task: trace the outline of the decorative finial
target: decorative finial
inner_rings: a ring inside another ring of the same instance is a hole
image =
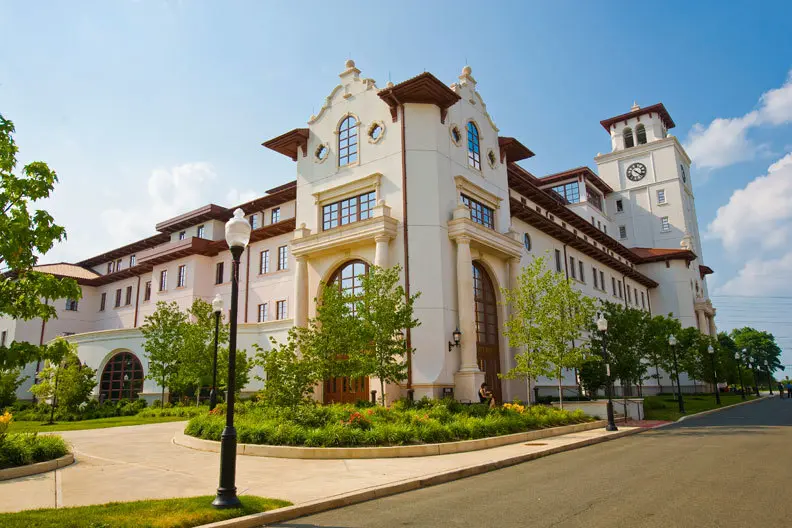
[[[350,69],[355,67],[355,63],[354,60],[350,59],[348,59],[345,63],[345,65],[346,69]]]
[[[386,88],[391,88],[395,85],[390,81],[388,81],[386,85]]]
[[[638,105],[636,101],[634,101],[632,107],[631,106],[631,111],[635,111],[640,110],[640,106]]]
[[[466,65],[462,70],[462,75],[467,76],[471,75],[472,73],[472,68],[468,65]]]

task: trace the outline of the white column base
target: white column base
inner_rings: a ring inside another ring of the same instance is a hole
[[[485,373],[477,369],[473,370],[461,370],[454,374],[454,380],[455,384],[454,391],[455,399],[462,402],[479,402],[479,391],[481,384],[485,382]]]

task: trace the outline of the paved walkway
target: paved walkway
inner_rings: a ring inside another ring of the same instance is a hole
[[[177,446],[170,442],[175,432],[184,427],[184,421],[140,426],[62,432],[62,436],[73,446],[77,462],[56,472],[0,482],[0,513],[34,508],[75,506],[110,502],[213,494],[217,485],[220,455]],[[237,483],[239,492],[289,500],[298,504],[391,483],[423,477],[438,473],[551,449],[581,441],[609,435],[602,428],[529,442],[473,452],[425,457],[385,459],[302,460],[239,456],[237,460]]]

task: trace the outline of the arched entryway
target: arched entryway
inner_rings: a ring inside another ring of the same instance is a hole
[[[115,354],[108,360],[103,369],[100,380],[100,401],[117,401],[123,399],[138,399],[138,393],[142,391],[144,378],[144,374],[141,362],[134,354],[128,351],[124,351]]]
[[[497,402],[502,402],[502,392],[501,381],[498,375],[501,371],[500,364],[499,339],[499,329],[497,313],[498,307],[492,280],[484,268],[479,263],[473,262],[473,278],[476,324],[477,358],[479,369],[485,373],[485,380],[493,392]]]
[[[368,378],[335,377],[325,380],[323,390],[323,403],[353,403],[359,400],[369,399],[369,382]],[[368,273],[369,265],[361,260],[350,260],[341,265],[332,275],[328,283],[336,287],[346,295],[357,296],[362,293],[362,278]]]

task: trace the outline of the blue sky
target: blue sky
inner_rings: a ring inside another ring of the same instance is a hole
[[[706,262],[717,271],[709,280],[721,329],[748,324],[774,331],[786,349],[784,362],[792,366],[792,326],[787,315],[792,304],[792,200],[792,137],[792,34],[789,30],[792,3],[704,2],[399,2],[311,2],[95,1],[38,3],[0,0],[0,112],[16,122],[21,160],[45,159],[59,174],[62,181],[48,207],[69,232],[69,242],[55,249],[45,260],[75,260],[152,233],[155,222],[210,201],[230,205],[294,178],[292,162],[259,146],[262,141],[304,124],[332,89],[347,57],[381,86],[429,71],[450,84],[469,63],[488,108],[503,134],[517,137],[538,155],[523,165],[537,176],[593,162],[594,155],[609,150],[609,138],[598,121],[627,111],[634,100],[643,106],[663,101],[678,126],[673,131],[697,162],[692,173]]]

